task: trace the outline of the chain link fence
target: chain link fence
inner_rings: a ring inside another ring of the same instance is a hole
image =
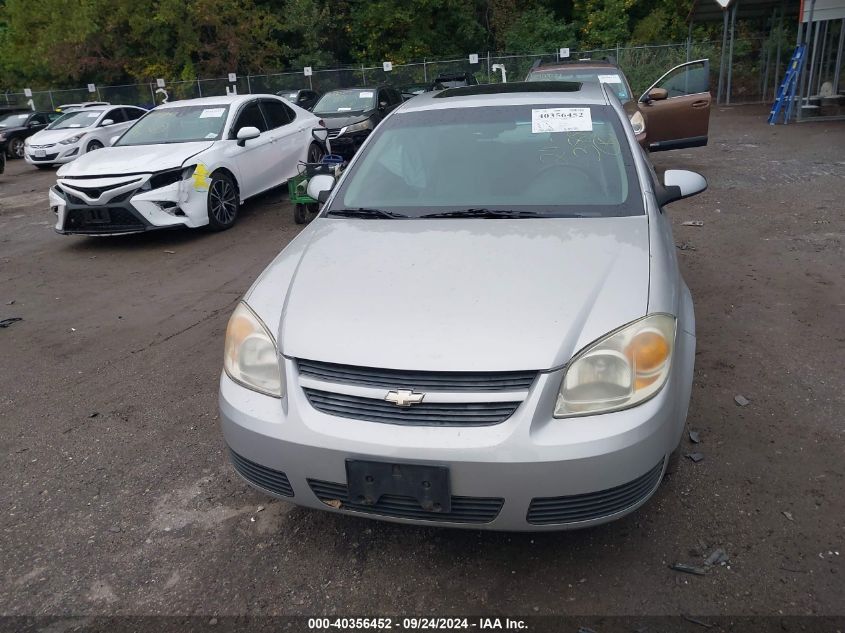
[[[310,77],[300,71],[238,76],[234,83],[224,78],[199,79],[191,81],[167,81],[164,89],[170,101],[225,94],[235,89],[239,94],[273,94],[282,91],[311,88],[321,93],[336,89],[386,83],[399,88],[416,84],[431,84],[439,74],[471,72],[480,83],[495,83],[504,80],[498,65],[504,66],[507,81],[522,81],[534,64],[559,61],[558,53],[517,55],[480,53],[478,63],[470,64],[468,56],[462,59],[425,60],[404,64],[393,64],[392,71],[385,71],[382,66],[350,66],[324,69],[314,68]],[[609,57],[616,61],[626,75],[635,94],[639,95],[667,70],[686,61],[705,58],[710,60],[712,95],[716,95],[721,53],[721,41],[692,42],[686,43],[625,47],[570,52],[570,59]],[[764,38],[735,39],[732,66],[731,103],[747,103],[764,101],[772,95],[782,77],[791,50],[782,50],[780,67],[776,68],[770,41]],[[14,105],[42,110],[54,110],[63,104],[96,100],[125,105],[137,105],[149,108],[162,102],[165,96],[155,82],[95,87],[94,93],[82,88],[33,91],[30,98],[21,89],[0,94],[0,105]]]

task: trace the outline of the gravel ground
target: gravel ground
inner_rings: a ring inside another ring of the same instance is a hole
[[[300,509],[250,490],[230,468],[218,427],[216,398],[225,323],[237,300],[267,263],[299,231],[281,189],[248,203],[236,228],[222,234],[183,231],[104,239],[59,236],[52,231],[46,192],[55,175],[12,160],[0,180],[0,318],[24,318],[0,331],[0,451],[4,471],[0,497],[0,615],[254,614],[679,614],[844,614],[845,610],[845,466],[843,448],[845,283],[843,253],[845,182],[845,122],[768,127],[761,107],[743,107],[713,112],[709,147],[654,155],[657,168],[685,167],[705,173],[711,188],[700,196],[670,206],[679,258],[695,301],[699,333],[695,383],[687,427],[700,433],[700,445],[685,440],[684,452],[701,451],[704,461],[684,460],[647,505],[619,522],[584,531],[531,535],[415,528]],[[668,567],[678,561],[700,565],[715,548],[724,548],[730,561],[696,577]]]

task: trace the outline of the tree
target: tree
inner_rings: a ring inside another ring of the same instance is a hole
[[[356,3],[351,10],[350,23],[350,36],[351,54],[355,60],[369,62],[384,60],[403,62],[426,57],[463,56],[469,52],[482,49],[485,41],[484,31],[476,16],[475,6],[463,0],[372,0],[365,3]]]
[[[619,44],[625,44],[630,40],[629,19],[629,11],[634,5],[637,0],[578,0],[575,5],[575,10],[581,26],[581,43],[583,48],[612,48]]]
[[[572,24],[567,24],[562,20],[556,18],[552,11],[543,7],[536,7],[526,10],[512,23],[505,33],[504,41],[507,53],[537,53],[553,51],[561,47],[574,47],[577,41],[577,28]]]

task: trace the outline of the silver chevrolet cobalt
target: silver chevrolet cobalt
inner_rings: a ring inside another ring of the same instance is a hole
[[[406,523],[505,530],[553,530],[579,528],[613,520],[635,510],[654,493],[681,438],[690,398],[696,342],[692,296],[679,273],[666,204],[706,189],[706,180],[693,172],[669,169],[660,182],[641,148],[615,95],[599,84],[536,82],[458,88],[420,95],[396,110],[375,129],[340,179],[318,175],[309,182],[309,192],[324,203],[321,214],[280,253],[244,296],[228,323],[220,398],[222,428],[235,470],[257,489],[306,507]]]

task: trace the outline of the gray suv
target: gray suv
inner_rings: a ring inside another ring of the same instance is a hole
[[[399,107],[374,130],[337,183],[327,174],[311,178],[308,192],[325,203],[320,215],[279,254],[245,295],[228,323],[220,397],[222,430],[236,471],[256,488],[302,506],[406,523],[505,530],[559,530],[604,523],[633,511],[653,495],[681,438],[690,399],[695,349],[695,326],[691,294],[680,275],[665,204],[703,190],[707,182],[693,171],[669,170],[660,182],[637,141],[615,93],[600,84],[537,82],[456,88],[421,95]]]

